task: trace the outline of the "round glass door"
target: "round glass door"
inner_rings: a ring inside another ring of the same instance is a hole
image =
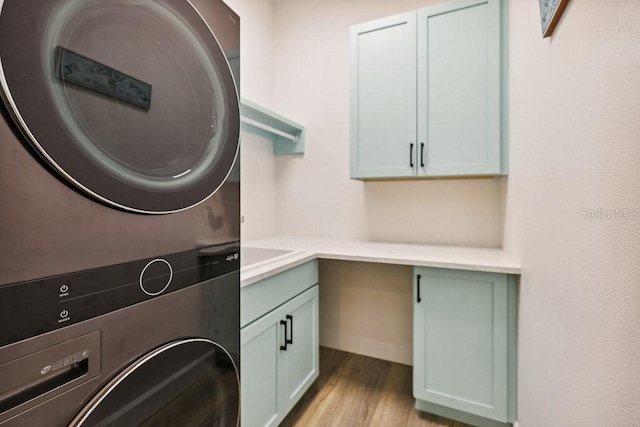
[[[0,49],[2,93],[5,103],[22,133],[47,163],[71,183],[99,200],[126,210],[147,213],[165,213],[184,210],[201,202],[214,193],[225,180],[237,156],[239,131],[239,105],[235,83],[223,50],[211,29],[187,0],[48,0],[36,2],[5,0],[0,15]]]
[[[226,351],[212,341],[201,339],[191,339],[168,344],[152,352],[125,370],[108,383],[89,403],[71,423],[70,427],[90,426],[94,427],[121,426],[237,426],[239,422],[239,382],[235,365]]]

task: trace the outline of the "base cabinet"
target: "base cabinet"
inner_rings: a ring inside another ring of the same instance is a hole
[[[284,307],[285,321],[288,327],[288,335],[285,339],[287,343],[286,349],[279,351],[279,361],[281,365],[280,371],[282,375],[279,385],[283,403],[286,414],[297,403],[319,374],[319,320],[318,287],[317,285]],[[281,329],[282,334],[286,331]]]
[[[280,340],[278,313],[265,317],[254,324],[241,330],[241,425],[246,426],[276,426],[283,417],[280,399],[277,392],[278,386],[279,369],[278,344]]]
[[[414,367],[413,390],[417,408],[422,410],[482,427],[504,426],[515,421],[515,367],[517,283],[516,277],[505,274],[420,267],[415,267],[414,272]]]
[[[275,426],[280,423],[319,375],[318,285],[316,285],[306,291],[247,325],[241,331],[241,421],[243,427]]]

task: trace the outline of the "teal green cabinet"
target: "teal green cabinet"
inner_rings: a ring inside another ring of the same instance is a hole
[[[506,174],[506,37],[505,0],[454,0],[412,12],[351,27],[351,177],[357,179],[386,178],[469,176],[488,176]]]
[[[516,333],[517,281],[515,276],[505,274],[420,267],[414,268],[414,359],[413,390],[417,409],[476,425],[489,427],[506,425],[515,421],[516,353]]]
[[[501,173],[501,15],[500,0],[456,0],[429,7],[418,11],[418,139],[421,146],[419,176],[496,175]]]
[[[284,350],[280,347],[279,353],[280,371],[282,375],[279,382],[280,392],[285,414],[289,412],[319,375],[319,320],[318,316],[319,308],[318,285],[305,292],[305,293],[288,303],[282,308],[286,325],[281,324],[281,333],[289,335],[284,338],[287,344]]]
[[[279,343],[283,340],[279,327],[279,322],[283,316],[281,312],[273,312],[241,330],[241,417],[243,426],[276,426],[283,419],[282,405],[278,393],[279,361]]]
[[[277,275],[264,281],[243,288],[241,294],[249,301],[264,287],[271,297],[280,296],[279,304],[266,313],[256,310],[257,304],[253,304],[251,311],[260,314],[257,318],[244,318],[245,324],[241,330],[241,408],[242,426],[247,427],[277,426],[284,418],[319,375],[319,334],[318,309],[317,262],[313,261],[297,268]],[[305,287],[306,289],[291,299],[289,294],[295,287]],[[312,283],[301,282],[300,278],[306,277],[311,280],[309,273],[315,272],[316,276]],[[241,304],[246,304],[243,297]],[[263,294],[260,299],[266,300]]]
[[[352,178],[361,178],[404,177],[415,175],[416,125],[417,82],[416,77],[416,14],[411,12],[356,26],[351,28],[350,39],[352,48],[351,63],[351,150],[350,157]]]

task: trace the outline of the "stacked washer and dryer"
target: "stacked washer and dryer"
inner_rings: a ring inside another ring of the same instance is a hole
[[[239,131],[239,17],[220,0],[0,0],[0,76],[3,118],[0,125],[0,426],[236,426],[239,422],[239,177],[237,163]]]

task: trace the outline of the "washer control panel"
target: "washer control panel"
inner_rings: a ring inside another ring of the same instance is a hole
[[[239,243],[233,243],[131,262],[26,282],[0,286],[0,347],[57,329],[197,284],[239,270]]]

